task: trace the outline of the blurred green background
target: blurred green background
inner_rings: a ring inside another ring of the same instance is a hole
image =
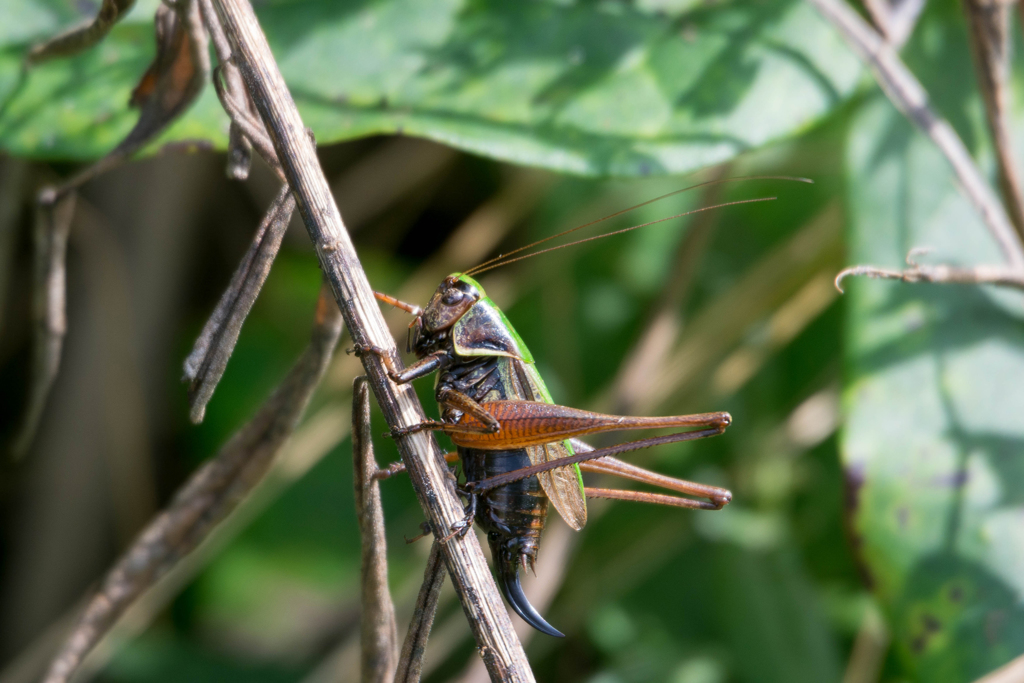
[[[532,591],[540,611],[568,638],[531,637],[527,650],[540,681],[713,683],[971,681],[1024,652],[1024,311],[1020,294],[998,289],[850,280],[842,297],[831,280],[848,263],[899,267],[911,247],[933,247],[926,259],[963,265],[999,262],[999,252],[934,148],[894,110],[835,33],[808,6],[796,0],[537,2],[264,0],[253,2],[304,118],[317,135],[325,171],[373,286],[423,304],[442,276],[549,234],[708,178],[769,174],[809,176],[815,185],[753,179],[687,192],[602,225],[607,231],[719,202],[773,196],[777,201],[723,208],[487,272],[482,282],[528,343],[558,403],[632,415],[729,410],[735,421],[722,438],[637,453],[632,461],[668,474],[729,487],[735,502],[718,513],[594,501],[587,529],[574,535],[552,517]],[[81,192],[69,246],[68,333],[59,377],[30,457],[0,470],[0,683],[34,680],[87,591],[179,484],[253,414],[306,344],[320,279],[315,256],[296,218],[201,426],[190,425],[180,366],[277,188],[271,171],[258,163],[245,184],[223,179],[227,121],[210,89],[141,159],[92,181]],[[358,538],[353,509],[348,409],[356,361],[339,351],[304,421],[266,482],[158,592],[147,597],[93,659],[90,676],[112,682],[355,680],[358,663]],[[43,64],[21,79],[21,60],[30,44],[97,10],[91,0],[7,0],[0,13],[0,438],[11,436],[25,402],[29,363],[32,201],[38,187],[68,176],[113,147],[135,123],[125,101],[152,56],[152,0],[143,0],[101,45],[76,58]],[[994,166],[960,5],[952,0],[931,0],[902,55],[986,171]],[[383,484],[392,588],[403,633],[429,546],[403,540],[418,533],[422,514],[406,479]],[[427,681],[482,681],[468,628],[448,586],[427,657]],[[397,458],[391,442],[378,439],[379,462]],[[1017,141],[1024,140],[1024,107],[1016,95]],[[1018,58],[1012,81],[1019,94],[1024,65]],[[406,320],[385,312],[400,337]],[[417,386],[429,406],[431,381]]]

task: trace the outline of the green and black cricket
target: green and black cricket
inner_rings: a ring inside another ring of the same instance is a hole
[[[534,568],[549,501],[573,530],[582,529],[587,519],[586,497],[622,499],[698,509],[719,509],[732,500],[729,490],[667,477],[617,460],[614,455],[655,445],[703,438],[723,433],[732,418],[725,412],[663,417],[631,417],[606,415],[555,405],[531,354],[508,319],[471,275],[512,261],[506,254],[466,272],[451,274],[443,280],[424,309],[376,292],[377,298],[416,316],[409,328],[408,350],[420,359],[408,368],[398,370],[391,358],[376,347],[359,347],[356,351],[380,354],[392,380],[403,384],[436,372],[435,397],[441,409],[441,421],[431,421],[402,431],[443,430],[456,445],[466,482],[461,491],[468,499],[466,519],[451,531],[464,532],[475,520],[487,534],[499,583],[510,606],[531,626],[551,636],[563,636],[530,605],[519,582],[519,566]],[[683,432],[626,443],[604,449],[574,448],[576,437],[595,432],[652,428],[690,428]],[[581,468],[632,479],[707,500],[638,491],[586,488],[582,482]],[[771,198],[761,198],[703,208],[698,211]],[[618,212],[615,216],[664,197]],[[388,474],[402,469],[393,465]]]

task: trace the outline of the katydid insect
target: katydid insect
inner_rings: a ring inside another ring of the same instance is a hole
[[[393,382],[406,383],[436,372],[435,397],[441,409],[441,421],[429,421],[394,436],[421,430],[441,430],[453,440],[467,480],[461,492],[468,498],[465,521],[451,530],[453,534],[466,531],[475,519],[487,534],[500,586],[509,604],[528,624],[548,635],[563,636],[530,605],[519,582],[519,566],[534,568],[549,501],[572,529],[580,530],[587,521],[586,496],[650,502],[697,509],[719,509],[732,500],[729,490],[666,477],[615,459],[613,455],[660,444],[704,438],[723,433],[732,420],[725,412],[665,417],[630,417],[606,415],[555,405],[532,356],[514,327],[471,275],[512,261],[503,255],[466,272],[451,274],[443,280],[424,309],[376,292],[377,299],[415,315],[409,329],[408,349],[420,359],[408,368],[399,370],[392,359],[376,347],[357,347],[359,353],[371,352],[380,355]],[[634,491],[585,488],[581,474],[581,463],[586,470],[617,475],[708,500]],[[602,431],[681,427],[690,430],[593,450],[575,438]],[[391,466],[384,477],[402,469]],[[770,200],[765,198],[730,203]]]

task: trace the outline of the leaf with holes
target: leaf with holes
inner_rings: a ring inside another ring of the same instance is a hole
[[[1024,651],[1024,420],[1024,298],[1019,293],[987,287],[918,284],[858,279],[850,282],[845,400],[847,419],[842,445],[852,538],[870,584],[885,609],[900,657],[919,680],[938,683],[974,680]],[[966,265],[1001,262],[1000,252],[968,201],[958,191],[946,161],[879,93],[855,117],[848,146],[851,219],[849,261],[899,269],[911,247],[931,247],[934,251],[920,259]]]

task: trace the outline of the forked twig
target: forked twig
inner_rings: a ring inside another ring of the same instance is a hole
[[[331,358],[342,329],[341,318],[325,289],[321,293],[310,345],[253,419],[224,446],[218,455],[195,472],[175,496],[171,504],[152,521],[110,571],[54,659],[43,683],[64,683],[70,680],[86,656],[126,610],[153,584],[199,544],[209,533],[248,493],[260,480],[300,419]]]
[[[283,172],[268,134],[259,118],[237,66],[233,62],[231,45],[220,24],[211,0],[198,0],[204,23],[211,38],[218,60],[218,66],[214,73],[213,83],[219,99],[230,120],[227,175],[240,180],[248,175],[248,160],[253,146],[283,180]]]
[[[982,175],[959,137],[949,123],[931,109],[926,91],[903,63],[893,48],[855,12],[841,0],[808,0],[831,23],[838,29],[851,47],[871,68],[877,81],[894,105],[930,139],[949,162],[967,197],[981,216],[986,226],[998,245],[1008,266],[1015,270],[1024,269],[1024,249],[1016,231],[1003,206]]]
[[[433,541],[424,574],[424,580],[417,598],[414,610],[402,648],[394,683],[417,683],[421,677],[428,639],[433,624],[439,597],[446,573],[440,543]]]
[[[378,346],[397,361],[396,345],[386,326],[317,159],[315,147],[306,130],[249,3],[244,0],[214,0],[215,7],[249,91],[271,137],[315,248],[323,271],[331,285],[354,342],[362,346]],[[475,535],[468,534],[442,545],[446,564],[493,680],[532,681],[533,676]],[[440,450],[432,437],[418,432],[395,440],[408,469],[418,496],[435,534],[442,538],[464,514]],[[361,359],[389,427],[394,430],[418,424],[426,417],[412,387],[394,385],[388,378],[382,361],[371,353]]]
[[[354,467],[355,503],[361,538],[361,677],[362,683],[391,683],[397,666],[398,648],[395,610],[388,585],[387,548],[379,482],[374,476],[378,468],[375,459],[371,432],[369,387],[365,377],[361,376],[354,379],[352,405],[352,444]]]

